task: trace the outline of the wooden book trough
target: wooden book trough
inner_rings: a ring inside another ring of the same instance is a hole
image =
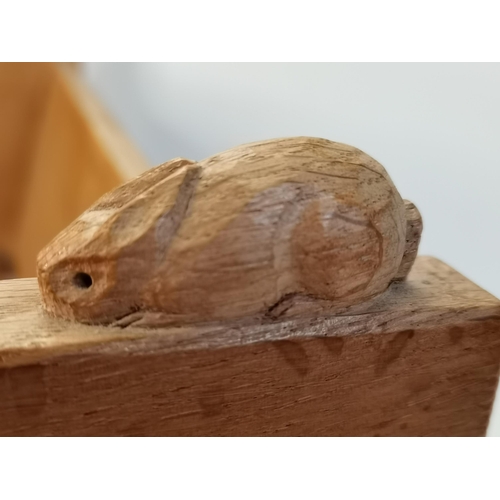
[[[244,145],[199,162],[177,158],[151,170],[104,114],[69,65],[0,65],[0,99],[12,103],[11,116],[20,135],[30,121],[29,135],[0,146],[0,151],[8,160],[0,165],[1,179],[22,190],[24,203],[12,211],[13,220],[0,219],[5,268],[21,278],[0,281],[0,435],[21,436],[478,436],[486,434],[500,369],[500,301],[433,257],[416,257],[423,223],[416,206],[402,199],[384,168],[367,154],[349,146],[315,138],[287,138]],[[11,190],[1,183],[0,200],[4,207],[15,205]],[[31,145],[32,154],[21,147],[24,139]],[[38,105],[26,107],[26,96]],[[16,102],[16,89],[26,94]]]

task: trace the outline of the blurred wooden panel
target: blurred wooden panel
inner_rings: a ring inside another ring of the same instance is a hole
[[[66,64],[0,64],[0,105],[6,103],[7,114],[0,114],[0,211],[3,216],[0,220],[0,250],[7,264],[11,261],[17,277],[35,276],[36,255],[40,249],[102,194],[146,169],[148,164],[104,111],[98,102],[80,81],[75,66]]]
[[[32,159],[40,122],[43,116],[46,98],[50,84],[52,73],[51,65],[41,64],[3,63],[0,67],[0,226],[0,252],[2,264],[0,268],[0,278],[7,277],[5,269],[12,267],[8,262],[13,260],[11,256],[16,246],[15,239],[30,170],[30,164]]]

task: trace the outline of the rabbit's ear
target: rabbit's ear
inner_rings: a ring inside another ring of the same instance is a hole
[[[399,268],[394,281],[404,280],[409,273],[416,259],[419,245],[423,228],[423,222],[422,217],[417,207],[411,202],[407,200],[404,200],[405,206],[405,212],[407,224],[406,233],[406,244],[404,254]]]
[[[175,165],[169,165],[169,172],[165,171],[163,176],[158,181],[158,176],[153,175],[148,179],[136,179],[137,183],[130,183],[129,189],[118,188],[128,203],[122,203],[118,195],[111,193],[112,198],[110,202],[115,207],[113,215],[104,223],[86,249],[88,251],[94,250],[99,254],[104,248],[109,256],[124,252],[128,254],[128,250],[146,238],[149,244],[153,243],[157,250],[162,252],[167,248],[168,244],[182,220],[199,177],[200,167],[196,164],[180,159]]]
[[[142,194],[158,183],[168,178],[177,171],[183,167],[194,164],[194,161],[182,158],[175,158],[156,167],[148,170],[143,173],[102,196],[96,203],[87,210],[88,211],[118,210],[132,202]]]
[[[145,193],[159,183],[172,177],[177,172],[190,165],[194,165],[192,161],[180,158],[176,158],[159,166],[146,171],[141,175],[105,194],[93,205],[89,208],[64,230],[57,235],[52,242],[40,251],[38,255],[38,269],[48,269],[58,261],[69,258],[77,257],[83,260],[89,256],[88,248],[96,249],[95,241],[97,240],[103,243],[97,254],[109,253],[107,245],[111,243],[113,238],[109,237],[109,227],[119,220],[125,220],[119,216],[124,213],[125,207],[144,202]]]

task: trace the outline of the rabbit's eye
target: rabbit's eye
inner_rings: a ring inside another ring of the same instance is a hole
[[[87,273],[83,272],[79,272],[74,275],[73,279],[73,283],[76,287],[84,289],[90,288],[93,284],[93,280],[91,276]]]

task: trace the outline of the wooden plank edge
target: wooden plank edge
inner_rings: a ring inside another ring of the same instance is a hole
[[[42,312],[36,279],[7,280],[0,283],[0,367],[11,367],[35,363],[46,363],[59,356],[90,353],[120,355],[124,356],[201,349],[217,349],[253,343],[292,339],[302,337],[327,337],[391,333],[413,328],[433,328],[463,322],[500,320],[500,301],[437,259],[430,257],[419,257],[407,281],[393,284],[386,294],[346,314],[340,315],[285,319],[277,321],[249,319],[245,321],[150,329],[131,327],[125,329],[84,325],[51,318]]]

